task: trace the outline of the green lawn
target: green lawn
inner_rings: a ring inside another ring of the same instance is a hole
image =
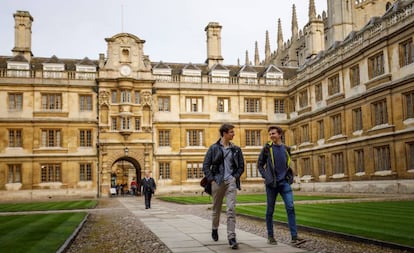
[[[20,252],[29,253],[31,252],[36,253],[40,252],[44,253],[55,252],[61,247],[66,240],[74,231],[87,214],[85,211],[78,213],[60,213],[38,214],[14,215],[0,216],[0,244],[2,249],[7,249],[7,252],[19,253]],[[96,207],[98,200],[82,200],[78,201],[65,201],[22,203],[0,203],[0,212],[36,211],[57,210],[89,209]]]
[[[18,215],[0,216],[0,243],[2,250],[15,253],[36,253],[40,252],[45,253],[49,253],[56,252],[71,234],[88,213],[83,212],[81,213],[37,214],[27,215]]]
[[[182,204],[208,204],[212,202],[211,196],[205,195],[203,196],[181,196],[175,197],[163,196],[158,198],[165,201],[175,202]],[[266,203],[266,194],[238,194],[237,197],[237,203]],[[314,200],[335,199],[343,199],[348,197],[323,196],[308,196],[294,195],[295,201],[310,200]],[[278,201],[282,201],[279,195],[278,197]]]
[[[84,209],[95,208],[97,204],[97,200],[81,200],[79,201],[67,201],[41,202],[35,203],[37,202],[29,203],[0,203],[0,212],[8,212],[29,211],[34,211],[57,210],[61,210]]]
[[[388,202],[373,202],[351,203],[319,204],[311,204],[295,205],[297,224],[349,234],[405,245],[414,246],[414,201],[390,201]],[[242,206],[240,205],[236,207],[237,213],[263,218],[265,217],[266,205]],[[287,221],[286,214],[284,206],[279,204],[276,207],[274,218],[279,221]]]

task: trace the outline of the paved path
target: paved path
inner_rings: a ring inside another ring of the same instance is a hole
[[[236,229],[237,239],[239,246],[239,250],[234,250],[229,247],[226,234],[226,225],[220,223],[219,232],[219,241],[216,242],[211,239],[211,221],[191,214],[185,214],[176,210],[170,205],[154,198],[152,201],[152,209],[145,209],[142,201],[139,201],[135,198],[118,198],[119,202],[121,203],[134,214],[154,233],[158,236],[163,243],[174,253],[185,252],[205,253],[210,252],[218,252],[222,253],[229,252],[239,252],[252,253],[267,252],[292,253],[307,252],[302,249],[280,243],[277,245],[271,245],[267,244],[266,239],[251,233]]]

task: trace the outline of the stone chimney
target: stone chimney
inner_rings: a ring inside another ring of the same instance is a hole
[[[31,49],[31,41],[32,29],[31,31],[32,26],[33,18],[28,11],[18,11],[14,14],[15,24],[15,45],[12,51],[14,56],[21,54],[30,62],[33,55]]]
[[[221,30],[222,26],[217,22],[210,22],[206,27],[205,29],[207,37],[207,57],[206,64],[207,62],[209,68],[216,64],[220,64],[223,62],[223,58],[221,52]]]

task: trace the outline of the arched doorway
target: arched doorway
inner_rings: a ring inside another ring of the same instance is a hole
[[[111,188],[116,189],[116,195],[119,196],[133,195],[133,189],[131,189],[131,184],[134,180],[137,184],[137,190],[135,194],[139,192],[139,183],[141,176],[141,167],[137,160],[129,156],[123,156],[114,161],[111,167]]]

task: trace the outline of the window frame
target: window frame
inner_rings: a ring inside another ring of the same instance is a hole
[[[160,96],[157,98],[158,104],[158,111],[161,112],[170,112],[171,110],[171,105],[170,96]]]
[[[92,95],[88,94],[79,94],[79,110],[82,112],[88,111],[92,111],[93,109],[93,100]]]
[[[385,72],[384,52],[380,52],[368,58],[368,73],[369,79],[372,79],[379,76],[383,75]]]
[[[79,181],[92,181],[92,163],[80,163],[79,166]]]
[[[11,111],[22,111],[23,109],[23,93],[18,93],[12,92],[14,93],[8,93],[8,110]]]

